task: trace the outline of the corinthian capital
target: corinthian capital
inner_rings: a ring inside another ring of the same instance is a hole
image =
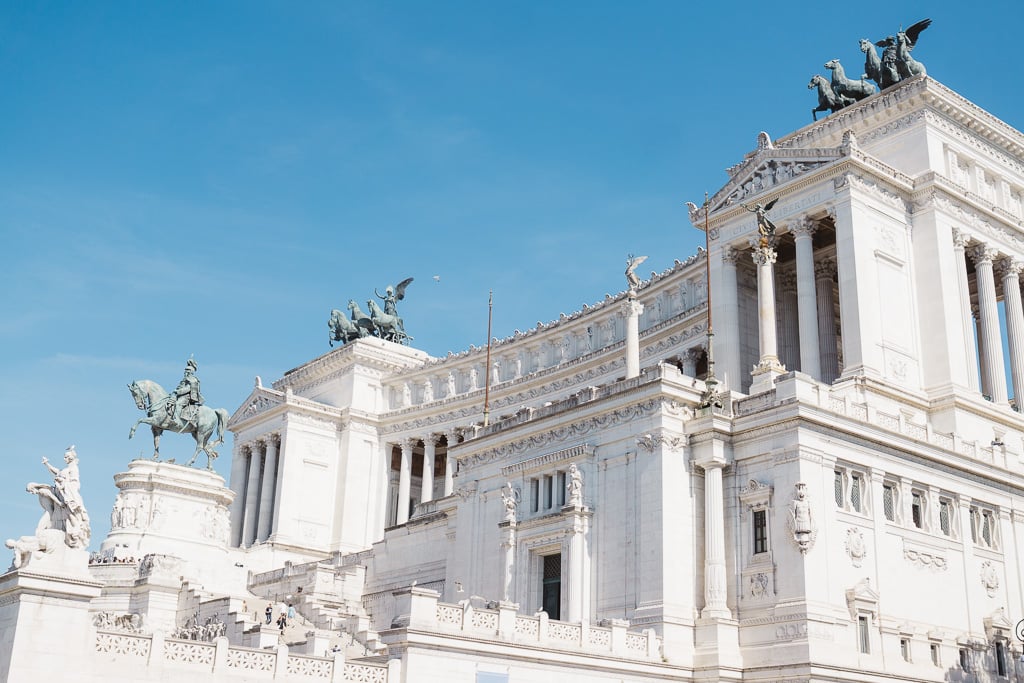
[[[996,266],[999,277],[1003,279],[1018,279],[1024,267],[1024,262],[1008,257],[1004,257],[997,262]]]
[[[837,265],[834,259],[825,259],[815,263],[815,274],[817,279],[834,279],[837,272]]]
[[[979,244],[971,249],[967,252],[975,265],[988,264],[992,264],[998,253],[997,249],[985,244]]]
[[[776,264],[778,253],[770,247],[760,247],[752,250],[752,256],[754,263],[760,266]]]
[[[971,238],[965,233],[959,229],[953,228],[952,233],[953,243],[956,248],[965,249]]]
[[[812,237],[818,227],[816,222],[805,216],[798,218],[792,225],[791,230],[795,238]]]

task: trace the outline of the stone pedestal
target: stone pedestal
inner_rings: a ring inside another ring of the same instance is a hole
[[[234,496],[221,476],[212,471],[149,460],[135,460],[129,463],[128,471],[114,475],[115,484],[120,490],[111,514],[111,531],[100,546],[101,554],[140,559],[151,553],[192,557],[198,548],[208,551],[226,551],[229,531],[229,506]]]
[[[93,680],[91,670],[81,665],[92,656],[94,636],[89,612],[90,602],[101,594],[101,583],[91,580],[88,570],[88,551],[65,548],[33,557],[23,568],[0,575],[0,680],[8,681],[59,680],[68,682]]]

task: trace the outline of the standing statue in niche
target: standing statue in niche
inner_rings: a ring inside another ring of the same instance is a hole
[[[811,506],[807,498],[806,483],[798,482],[795,486],[795,497],[789,504],[790,521],[790,528],[793,539],[802,554],[806,554],[813,545],[816,535],[816,525],[814,521]]]
[[[506,486],[501,491],[501,495],[504,507],[504,521],[515,522],[518,504],[520,499],[520,492],[512,486],[511,482],[507,482]]]
[[[569,468],[567,480],[568,505],[576,507],[582,507],[583,503],[583,478],[582,473],[578,468],[576,464],[572,463]]]

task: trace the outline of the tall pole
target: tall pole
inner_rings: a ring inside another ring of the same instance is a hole
[[[705,254],[705,269],[707,300],[707,348],[708,370],[705,381],[705,389],[701,399],[700,408],[723,408],[721,395],[717,388],[718,381],[714,373],[713,340],[712,295],[710,275],[710,254],[709,221],[710,203],[708,193],[705,192],[704,210]]]
[[[487,338],[486,364],[485,369],[485,402],[483,414],[483,424],[485,428],[489,425],[489,390],[491,375],[492,322],[493,306],[493,290],[489,291],[488,315]]]

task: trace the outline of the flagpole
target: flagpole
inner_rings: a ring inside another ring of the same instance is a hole
[[[721,395],[717,388],[719,383],[714,373],[713,342],[714,338],[712,314],[712,293],[710,275],[710,248],[709,223],[710,203],[708,193],[705,191],[704,212],[705,252],[705,269],[707,300],[707,350],[708,370],[705,380],[705,390],[702,396],[700,408],[723,408]]]
[[[491,378],[491,359],[492,337],[493,292],[491,289],[489,293],[488,311],[487,344],[485,372],[485,401],[483,415],[483,426],[486,428],[489,424],[489,390]]]

